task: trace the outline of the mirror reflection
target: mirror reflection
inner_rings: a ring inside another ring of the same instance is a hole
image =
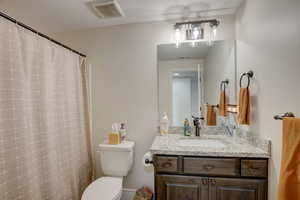
[[[192,116],[201,117],[206,115],[206,103],[217,105],[219,101],[221,82],[225,80],[229,80],[226,86],[226,93],[227,103],[236,104],[236,80],[235,51],[235,41],[216,41],[210,45],[205,42],[199,42],[195,44],[189,43],[183,43],[177,48],[175,44],[164,44],[158,45],[158,76],[159,98],[159,112],[160,118],[165,111],[170,119],[170,126],[177,127],[182,127],[185,119],[192,121]]]

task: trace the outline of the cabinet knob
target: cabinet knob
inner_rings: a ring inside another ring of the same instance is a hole
[[[204,170],[209,171],[215,168],[214,167],[213,165],[204,165],[203,168]]]

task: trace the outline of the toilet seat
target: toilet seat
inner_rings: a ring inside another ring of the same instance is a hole
[[[112,177],[103,177],[96,180],[89,185],[85,190],[82,196],[81,200],[100,200],[98,199],[105,200],[118,200],[121,198],[122,192],[122,178]]]

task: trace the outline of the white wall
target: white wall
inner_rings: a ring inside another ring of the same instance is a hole
[[[135,164],[132,171],[126,179],[125,183],[125,187],[137,188],[143,185],[153,186],[153,172],[147,172],[143,167],[141,161],[143,155],[149,148],[155,135],[157,135],[158,117],[157,64],[157,45],[163,43],[169,43],[171,36],[173,23],[161,22],[151,23],[124,25],[54,35],[54,37],[63,42],[87,54],[89,60],[92,65],[92,82],[93,86],[92,91],[93,105],[94,145],[97,145],[106,134],[110,131],[112,122],[119,121],[124,121],[127,125],[129,139],[136,141],[135,156]],[[220,29],[218,33],[218,39],[234,39],[235,35],[234,24],[234,16],[229,16],[221,19]]]
[[[258,134],[264,138],[269,138],[272,142],[272,158],[270,161],[269,174],[270,178],[269,185],[269,200],[276,200],[277,187],[279,176],[281,153],[282,134],[281,130],[282,122],[273,120],[273,116],[277,114],[282,114],[288,111],[291,111],[300,116],[300,31],[300,0],[248,0],[240,9],[237,16],[236,32],[238,41],[237,48],[238,75],[251,69],[255,72],[251,87],[253,109],[252,124],[250,128],[251,134]]]

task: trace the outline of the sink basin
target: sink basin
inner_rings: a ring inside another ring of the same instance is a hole
[[[190,146],[195,147],[212,148],[225,148],[226,146],[225,144],[220,141],[212,139],[182,139],[178,141],[178,146]]]

